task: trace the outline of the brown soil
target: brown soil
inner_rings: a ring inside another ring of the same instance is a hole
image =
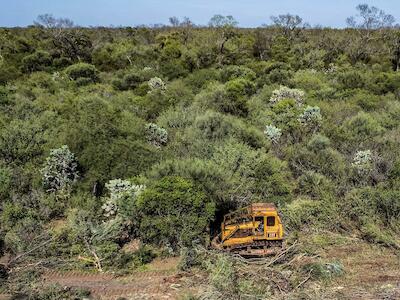
[[[333,261],[338,260],[343,264],[345,272],[344,275],[329,283],[327,287],[327,294],[331,295],[331,299],[352,299],[375,300],[380,299],[391,300],[400,299],[400,254],[397,250],[369,244],[359,240],[355,240],[340,246],[332,246],[320,254],[322,258]]]
[[[157,259],[144,271],[139,271],[127,276],[115,276],[111,274],[86,274],[79,272],[57,272],[51,271],[44,274],[43,279],[43,284],[57,284],[74,288],[84,288],[90,290],[94,299],[103,299],[112,300],[120,297],[124,297],[128,299],[176,299],[185,289],[184,284],[181,280],[184,276],[176,270],[177,261],[176,257],[162,260]]]
[[[327,262],[340,261],[344,267],[344,274],[330,281],[309,281],[302,288],[301,295],[308,295],[307,299],[321,299],[376,300],[380,299],[389,300],[395,300],[400,299],[400,255],[397,250],[369,244],[357,239],[350,239],[343,242],[327,246],[322,244],[318,254],[320,259]],[[85,288],[91,291],[93,299],[102,299],[113,300],[123,297],[127,299],[176,299],[189,292],[195,294],[200,288],[202,276],[194,274],[181,273],[177,269],[178,258],[171,258],[167,259],[156,259],[143,270],[126,276],[117,276],[110,274],[96,274],[76,272],[62,272],[48,271],[43,276],[43,285],[58,284],[69,287]],[[284,299],[300,299],[297,295],[282,295]],[[9,298],[0,295],[0,300],[4,300]]]

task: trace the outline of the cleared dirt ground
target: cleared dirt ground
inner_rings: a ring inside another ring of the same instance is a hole
[[[328,261],[339,261],[343,264],[345,272],[341,277],[328,281],[310,281],[305,284],[301,293],[290,295],[282,294],[276,298],[283,299],[366,299],[374,299],[395,300],[400,299],[400,255],[396,250],[369,244],[357,239],[347,239],[335,244],[322,245],[317,251],[319,258]],[[143,269],[127,276],[115,276],[111,274],[98,274],[75,272],[48,271],[43,274],[42,285],[59,284],[64,287],[85,288],[91,291],[93,299],[106,299],[113,300],[122,297],[129,299],[178,299],[187,294],[195,294],[204,287],[204,274],[185,273],[177,271],[178,258],[157,259]],[[9,299],[4,295],[0,295],[0,300]]]

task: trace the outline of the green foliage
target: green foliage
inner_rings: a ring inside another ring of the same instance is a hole
[[[277,27],[239,29],[233,17],[216,15],[211,21],[210,28],[197,28],[189,22],[182,22],[176,27],[151,28],[69,28],[51,29],[39,27],[0,29],[0,236],[6,252],[19,253],[51,237],[57,237],[47,248],[31,254],[26,259],[58,256],[63,261],[72,261],[75,267],[127,271],[149,261],[155,252],[145,245],[135,254],[125,250],[125,244],[137,238],[149,243],[187,249],[185,268],[198,264],[189,248],[193,241],[208,241],[208,230],[218,227],[219,217],[231,210],[255,201],[277,203],[288,231],[323,229],[333,231],[344,229],[369,241],[392,247],[399,245],[400,133],[400,66],[395,32],[384,28],[372,31],[355,30],[307,29],[298,26],[303,22],[297,16],[283,15],[274,18]],[[269,285],[260,285],[255,277],[236,278],[231,261],[221,256],[209,269],[213,294],[232,299],[238,293],[274,297]],[[330,267],[323,262],[300,272],[310,272],[315,279],[325,277]],[[236,286],[233,292],[226,287],[229,282]],[[67,197],[61,197],[60,190],[68,190]],[[87,260],[74,260],[79,255]],[[55,23],[65,21],[53,18]]]
[[[325,136],[318,134],[316,135],[314,135],[310,140],[307,145],[308,149],[315,152],[321,151],[327,149],[331,144],[329,139]]]
[[[361,112],[356,115],[348,119],[343,126],[346,134],[345,138],[350,141],[354,142],[356,144],[365,142],[367,139],[375,137],[383,133],[386,130],[380,125],[378,120],[369,114]]]
[[[212,287],[217,291],[222,294],[234,295],[236,288],[236,275],[234,267],[233,262],[227,255],[220,254],[214,261],[205,261],[205,266],[210,275],[209,276],[209,282]]]
[[[25,56],[22,60],[22,69],[26,72],[44,71],[45,70],[49,68],[52,64],[52,59],[49,53],[48,52],[39,50],[32,54]]]
[[[157,147],[159,147],[166,144],[168,140],[168,135],[167,131],[163,128],[161,128],[155,124],[153,123],[148,123],[150,124],[146,124],[146,131],[148,142]]]
[[[400,198],[398,197],[400,192],[397,190],[388,190],[384,186],[370,189],[370,187],[353,190],[347,194],[344,205],[346,209],[348,216],[362,225],[366,221],[369,219],[372,221],[379,221],[384,224],[393,228],[396,228],[399,219],[400,211]]]
[[[14,119],[5,126],[3,123],[0,132],[0,158],[9,163],[14,163],[18,164],[22,163],[31,162],[38,158],[43,152],[43,146],[46,142],[46,138],[43,131],[43,126],[39,121],[31,119],[32,120],[27,122],[19,119]]]
[[[224,68],[221,72],[221,78],[223,82],[226,82],[230,80],[241,78],[246,80],[253,81],[256,79],[256,73],[250,69],[246,67],[242,66],[238,66],[234,65],[235,66],[228,66]]]
[[[189,180],[179,177],[164,177],[147,188],[138,199],[137,204],[141,216],[140,229],[140,236],[143,241],[152,243],[169,245],[175,249],[180,246],[190,246],[195,239],[202,239],[202,235],[209,222],[214,216],[215,206],[213,202],[207,199],[203,191],[197,187]]]
[[[66,68],[65,71],[66,75],[72,80],[74,80],[77,84],[78,85],[84,85],[97,82],[99,80],[98,73],[97,69],[92,65],[85,63],[77,63]]]
[[[156,256],[153,251],[150,247],[145,245],[146,246],[140,246],[140,247],[134,254],[133,261],[133,265],[136,267],[141,266],[145,264],[150,263]]]
[[[43,177],[43,184],[46,191],[51,192],[58,192],[62,191],[67,192],[71,188],[72,184],[76,181],[78,177],[77,164],[76,159],[73,153],[69,150],[68,146],[64,145],[60,148],[51,150],[50,155],[46,160],[45,167],[41,170]]]
[[[333,196],[334,186],[332,182],[327,178],[323,175],[312,171],[308,171],[299,177],[298,189],[300,193],[307,196],[317,199],[326,199]]]
[[[197,96],[196,99],[200,104],[217,110],[224,113],[229,113],[234,115],[245,116],[247,115],[248,110],[247,106],[246,95],[251,95],[254,87],[252,83],[244,79],[236,79],[226,83],[225,85],[217,84],[212,84],[204,91]]]
[[[141,76],[135,72],[133,72],[126,74],[121,80],[115,79],[117,80],[113,81],[113,84],[117,89],[122,90],[134,89],[138,87],[144,80],[142,76]]]
[[[343,263],[339,262],[323,263],[319,262],[315,262],[315,263],[306,264],[303,268],[305,272],[309,272],[314,278],[325,280],[331,279],[335,277],[343,275],[344,271]]]
[[[6,199],[7,199],[10,193],[11,184],[12,180],[12,170],[9,168],[0,166],[0,203]]]
[[[341,86],[342,87],[346,89],[351,89],[362,88],[364,85],[364,81],[362,76],[359,71],[354,70],[353,71],[349,71],[341,73],[338,74],[338,79],[337,77],[338,82]]]
[[[10,96],[8,91],[5,87],[1,86],[0,87],[0,105],[4,105],[9,104],[10,100]]]
[[[298,199],[287,205],[283,210],[283,214],[285,218],[288,230],[298,230],[307,227],[307,228],[314,227],[323,226],[330,223],[330,226],[332,226],[335,219],[337,215],[335,209],[331,203],[324,201],[318,201],[305,198],[301,199]]]

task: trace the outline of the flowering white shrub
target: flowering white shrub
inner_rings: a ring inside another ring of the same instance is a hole
[[[282,134],[282,130],[272,125],[267,125],[265,129],[264,133],[273,143],[277,143],[280,138]]]
[[[372,152],[369,150],[365,150],[363,151],[357,151],[354,156],[352,165],[360,172],[358,173],[365,173],[372,169]]]
[[[313,106],[307,106],[304,110],[303,112],[298,119],[299,122],[306,126],[314,127],[319,126],[322,120],[322,117],[319,106],[311,107]]]
[[[165,129],[160,127],[156,124],[152,123],[148,123],[146,126],[146,130],[147,138],[148,142],[157,147],[161,147],[161,146],[166,144],[168,140],[168,133]]]
[[[156,77],[149,79],[148,84],[149,86],[152,91],[155,90],[166,90],[166,86],[162,79],[157,77]]]
[[[287,87],[283,86],[282,86],[278,89],[273,91],[270,101],[273,105],[274,104],[284,99],[294,99],[299,106],[303,103],[305,94],[304,91],[297,89],[291,89]]]
[[[115,179],[111,180],[105,185],[109,192],[109,197],[106,202],[102,206],[104,213],[102,214],[106,217],[111,217],[116,215],[118,211],[118,202],[122,197],[128,196],[134,199],[146,188],[142,185],[136,185],[127,180]]]
[[[68,192],[73,183],[78,179],[77,162],[73,153],[69,150],[68,146],[64,145],[60,148],[51,150],[49,157],[47,157],[44,167],[41,171],[43,178],[42,177],[44,188],[49,192],[57,192],[61,191]]]

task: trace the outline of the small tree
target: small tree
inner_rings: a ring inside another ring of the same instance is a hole
[[[66,192],[68,193],[73,184],[78,178],[77,162],[75,157],[73,153],[69,150],[68,146],[64,145],[60,148],[51,150],[49,156],[46,160],[44,168],[41,171],[43,178],[43,185],[47,192]]]
[[[379,41],[384,42],[384,39],[393,35],[396,31],[385,30],[388,28],[392,28],[395,21],[395,18],[391,15],[376,7],[372,6],[371,7],[367,4],[361,4],[356,7],[358,14],[350,17],[346,20],[348,27],[356,29],[357,35],[357,39],[350,35],[349,46],[353,53],[352,56],[354,56],[353,60],[365,56],[367,57],[375,52],[379,51],[382,47],[381,43],[378,47],[374,47],[371,41]]]
[[[172,27],[178,27],[180,25],[180,21],[179,18],[178,18],[175,16],[171,17],[169,17],[169,22]]]
[[[215,29],[218,35],[218,42],[219,54],[223,54],[224,52],[226,43],[237,35],[235,28],[238,24],[238,22],[234,17],[230,15],[226,16],[219,15],[215,15],[210,19],[209,24],[210,27]]]
[[[290,39],[295,37],[296,36],[300,33],[301,27],[303,27],[307,24],[303,24],[303,20],[300,16],[296,15],[286,14],[281,14],[283,15],[275,16],[271,16],[271,19],[276,27],[280,28],[285,36]]]
[[[54,29],[59,28],[57,29],[66,28],[70,28],[74,27],[74,22],[71,20],[67,18],[57,18],[55,17],[51,14],[43,14],[38,16],[36,21],[33,23],[37,26],[42,26],[48,29]]]
[[[148,123],[146,126],[147,139],[149,143],[157,147],[161,147],[161,146],[166,144],[168,140],[168,133],[165,129],[160,127],[156,124],[152,123]]]
[[[346,21],[348,26],[352,28],[363,29],[367,31],[373,30],[385,28],[392,27],[396,19],[391,15],[386,13],[382,10],[376,7],[372,6],[371,7],[367,4],[361,4],[356,7],[359,15],[349,17]]]

